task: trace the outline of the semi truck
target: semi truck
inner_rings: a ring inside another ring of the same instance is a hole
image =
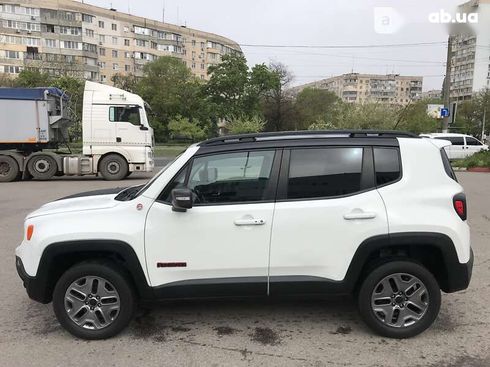
[[[40,180],[47,180],[55,176],[70,175],[68,176],[100,175],[107,180],[122,180],[134,172],[151,172],[154,167],[153,153],[154,141],[153,130],[149,124],[144,101],[140,96],[111,86],[87,81],[84,89],[82,119],[82,154],[60,153],[59,148],[68,142],[68,129],[73,122],[69,117],[68,96],[62,90],[50,87],[42,88],[0,88],[0,183],[32,178]]]

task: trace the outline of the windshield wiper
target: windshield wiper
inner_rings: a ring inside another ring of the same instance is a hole
[[[115,198],[115,200],[122,201],[129,201],[133,199],[137,196],[138,193],[144,185],[140,185],[136,186],[130,187],[120,192]]]

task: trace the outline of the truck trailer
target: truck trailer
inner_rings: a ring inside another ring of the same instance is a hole
[[[48,87],[44,88],[0,88],[0,183],[31,178],[42,180],[47,180],[55,176],[67,175],[76,176],[100,174],[107,180],[122,180],[133,172],[150,172],[154,169],[153,152],[154,141],[153,130],[149,124],[143,99],[139,96],[117,88],[87,81],[84,91],[82,118],[82,133],[83,141],[82,154],[76,155],[57,152],[58,148],[68,142],[68,129],[73,122],[69,117],[68,108],[68,96],[60,89]]]

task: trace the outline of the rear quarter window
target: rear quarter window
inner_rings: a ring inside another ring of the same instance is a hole
[[[382,186],[390,184],[397,181],[401,178],[401,166],[399,153],[398,149],[394,148],[374,148],[373,151],[374,155],[375,177],[377,186]]]
[[[440,148],[441,159],[442,159],[445,171],[448,176],[457,182],[457,178],[452,167],[450,163],[450,161],[446,153],[444,148],[442,148],[441,150]]]

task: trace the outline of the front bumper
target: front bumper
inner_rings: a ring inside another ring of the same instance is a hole
[[[44,288],[40,286],[39,281],[36,277],[29,276],[25,270],[24,266],[20,257],[16,257],[16,266],[17,272],[22,281],[25,288],[29,297],[30,298],[38,302],[44,303],[48,303],[52,300],[47,298],[45,292],[43,292]]]
[[[450,293],[466,289],[469,285],[471,280],[474,260],[474,255],[472,250],[470,250],[470,260],[466,263],[460,263],[458,262],[448,266],[447,270],[448,274],[447,281],[447,285],[443,289],[446,293]]]

